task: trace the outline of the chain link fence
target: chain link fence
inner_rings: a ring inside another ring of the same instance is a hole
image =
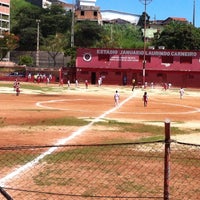
[[[165,158],[166,154],[165,149],[166,141],[158,141],[149,143],[138,143],[98,145],[74,145],[52,146],[37,146],[5,147],[0,147],[0,199],[29,200],[47,200],[104,199],[156,199],[193,200],[199,199],[200,193],[200,145],[196,145],[181,143],[174,141],[170,141],[169,165],[169,174],[167,174],[168,181],[165,181]],[[169,196],[165,198],[164,193],[167,184]]]

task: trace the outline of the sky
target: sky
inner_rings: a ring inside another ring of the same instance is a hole
[[[196,27],[200,27],[200,0],[146,0],[147,2],[151,2],[146,6],[146,11],[149,16],[150,16],[150,20],[164,20],[169,17],[175,17],[186,18],[189,22],[193,23],[193,5],[194,1],[196,6],[195,13],[195,25]],[[111,10],[141,15],[144,10],[144,4],[145,0],[96,0],[96,6],[100,6],[101,11],[102,10]],[[74,0],[61,0],[68,3],[72,3],[76,1]]]

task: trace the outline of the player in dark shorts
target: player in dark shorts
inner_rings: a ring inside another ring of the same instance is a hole
[[[145,108],[147,106],[148,98],[147,92],[144,92],[143,98],[144,106]]]

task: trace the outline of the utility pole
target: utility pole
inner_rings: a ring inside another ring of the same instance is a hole
[[[142,69],[143,73],[142,73],[143,75],[143,86],[145,86],[146,78],[146,41],[147,43],[146,38],[146,30],[147,26],[146,17],[147,19],[146,9],[147,5],[151,3],[152,0],[140,0],[141,3],[144,4],[144,16],[145,14],[144,18],[145,16],[144,23],[144,47],[143,62],[143,71]]]
[[[75,14],[75,5],[74,0],[73,0],[72,9],[72,18],[71,31],[71,47],[74,47],[74,28]]]
[[[39,38],[40,28],[40,20],[38,19],[36,20],[37,26],[37,44],[36,57],[36,67],[39,67],[39,42],[40,36]]]
[[[197,1],[193,0],[193,26],[195,26],[195,18],[196,12],[195,14],[196,8],[196,2]]]

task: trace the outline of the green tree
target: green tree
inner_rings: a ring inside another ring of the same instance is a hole
[[[11,0],[10,3],[10,15],[11,29],[12,31],[13,27],[16,27],[18,22],[18,17],[17,19],[16,15],[19,11],[21,8],[25,7],[27,8],[33,6],[30,3],[25,0]]]
[[[138,48],[143,47],[142,35],[141,31],[138,27],[134,26],[131,24],[109,24],[103,26],[104,30],[103,35],[102,33],[101,39],[98,43],[97,46],[100,47],[119,48]]]
[[[20,45],[18,49],[16,50],[29,51],[34,51],[36,50],[37,40],[37,29],[33,27],[29,27],[22,29],[20,32]],[[41,34],[40,35],[39,39],[40,41],[40,45],[42,45],[43,41]],[[37,23],[35,22],[34,22],[35,24]],[[37,26],[36,24],[35,26]]]
[[[68,56],[70,56],[70,60],[68,64],[67,62],[68,67],[74,67],[75,66],[76,58],[76,47],[68,47],[65,51],[65,55]]]
[[[143,43],[141,30],[134,26],[130,24],[125,24],[123,25],[115,25],[118,27],[116,31],[115,36],[116,40],[118,38],[119,47],[124,48],[138,48],[143,47]]]
[[[199,28],[195,28],[194,26],[190,24],[186,24],[178,22],[173,22],[166,26],[165,26],[162,32],[155,35],[152,45],[157,46],[155,47],[161,46],[165,46],[166,49],[184,49],[189,50],[200,49],[200,30]]]
[[[15,15],[16,21],[15,19],[15,24],[10,27],[12,27],[11,31],[15,34],[19,36],[20,40],[19,42],[19,46],[17,50],[32,51],[36,50],[37,38],[37,26],[36,19],[40,19],[38,18],[40,17],[42,12],[40,8],[35,6],[30,6],[28,7],[22,7],[16,11]]]
[[[60,33],[59,33],[55,35],[51,35],[44,39],[44,44],[41,49],[48,52],[48,53],[53,60],[54,64],[54,68],[56,65],[56,57],[59,53],[63,52],[64,54],[64,49],[67,43],[67,41],[65,35],[64,35]]]
[[[50,35],[55,35],[56,33],[60,33],[64,34],[65,33],[71,29],[71,12],[66,12],[63,7],[62,7],[59,5],[53,5],[49,8],[45,9],[42,10],[42,14],[40,17],[41,20],[40,27],[42,35],[46,38],[47,37]]]
[[[60,5],[52,5],[50,8],[46,9],[31,5],[29,6],[24,6],[24,3],[20,8],[16,8],[16,12],[12,11],[14,16],[14,24],[11,25],[12,28],[11,31],[20,37],[19,47],[18,50],[31,51],[32,51],[36,50],[37,42],[37,24],[36,20],[39,19],[40,21],[40,45],[43,45],[43,39],[48,37],[50,35],[56,35],[56,33],[63,33],[63,34],[70,30],[71,26],[71,14],[70,12],[66,12]]]
[[[7,32],[6,32],[2,34],[2,37],[0,37],[0,61],[4,60],[2,59],[5,58],[8,52],[13,50],[17,48],[19,40],[19,38],[13,34],[11,34]]]
[[[19,63],[17,64],[21,65],[32,66],[33,64],[33,58],[31,56],[27,55],[22,55],[24,56],[20,56],[19,59]]]
[[[106,24],[103,26],[103,30],[101,35],[101,39],[96,43],[96,47],[103,48],[113,48],[118,46],[118,39],[117,41],[114,35],[115,35],[114,25],[112,24]]]
[[[80,47],[95,47],[98,42],[101,38],[103,31],[103,27],[95,22],[87,21],[82,21],[84,22],[79,22],[75,24],[75,46]]]
[[[40,8],[36,6],[26,4],[23,0],[12,0],[19,3],[19,5],[16,3],[12,3],[13,7],[12,12],[12,16],[14,24],[11,22],[12,31],[20,37],[20,41],[19,46],[17,50],[24,50],[35,51],[37,44],[37,26],[36,19],[40,19],[40,46],[44,46],[44,40],[50,36],[56,35],[58,33],[63,33],[66,37],[67,43],[65,49],[68,53],[71,52],[73,58],[74,54],[73,51],[69,50],[71,47],[71,30],[72,14],[70,11],[66,12],[61,6],[54,5],[49,8],[45,9]],[[75,36],[74,41],[75,47],[109,47],[113,48],[117,47],[121,48],[138,48],[142,46],[141,31],[136,27],[130,24],[116,24],[100,25],[96,22],[86,21],[81,22],[75,22],[75,28],[74,33]]]

